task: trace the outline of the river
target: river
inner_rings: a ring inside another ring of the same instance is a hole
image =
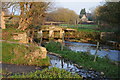
[[[87,70],[83,68],[78,68],[75,63],[74,65],[72,62],[68,61],[65,60],[65,59],[57,57],[58,56],[48,55],[50,58],[51,66],[49,66],[49,68],[56,67],[61,69],[65,69],[65,70],[70,72],[74,74],[75,73],[76,73],[83,77],[84,78],[88,78],[86,79],[91,78],[106,78],[99,72],[98,72],[91,70]]]
[[[84,78],[105,78],[104,74],[103,76],[100,72],[98,72],[91,70],[87,70],[83,68],[79,68],[76,66],[77,65],[69,61],[66,61],[65,59],[57,57],[57,56],[52,55],[48,54],[48,55],[50,59],[51,66],[48,66],[48,68],[56,67],[60,69],[65,69],[67,71],[71,72],[73,74],[77,73],[78,74]],[[6,77],[12,75],[16,74],[14,73],[20,73],[18,74],[23,73],[27,73],[32,71],[33,72],[37,70],[42,70],[42,68],[40,67],[34,66],[22,65],[8,64],[3,63],[1,64],[0,65],[2,65],[2,70],[9,72],[12,72],[12,74],[5,75]]]
[[[60,58],[56,56],[48,54],[48,55],[50,58],[51,66],[48,66],[48,68],[56,67],[61,69],[65,69],[67,71],[71,72],[72,74],[76,73],[85,78],[105,78],[104,74],[103,76],[100,72],[98,72],[91,70],[87,70],[83,68],[79,68],[73,63],[62,58]],[[77,52],[80,51],[84,52],[88,52],[92,55],[94,55],[96,49],[96,45],[94,44],[85,43],[75,42],[64,42],[66,43],[64,44],[72,50]],[[22,72],[27,73],[32,71],[41,70],[43,69],[40,67],[32,66],[22,65],[6,64],[2,64],[2,69],[8,71],[8,72],[17,73],[24,73]],[[118,57],[120,53],[120,51],[118,50],[112,50],[110,47],[106,46],[101,46],[101,47],[100,51],[99,49],[97,55],[100,57],[105,57],[107,55],[108,58],[115,61],[120,61],[118,58]]]
[[[70,42],[66,41],[65,44],[65,45],[73,51],[78,52],[88,52],[92,55],[94,55],[96,50],[96,46],[98,45],[94,44],[87,43],[75,42]],[[101,57],[106,57],[111,60],[116,61],[120,61],[120,57],[119,59],[120,54],[120,50],[116,50],[112,47],[104,45],[100,45],[99,49],[97,53],[98,56]]]

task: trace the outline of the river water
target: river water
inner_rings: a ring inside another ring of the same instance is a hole
[[[87,79],[90,78],[106,78],[99,72],[98,72],[91,70],[87,70],[83,68],[78,68],[76,65],[69,61],[66,61],[65,59],[57,57],[58,56],[48,55],[50,58],[51,66],[49,66],[49,68],[56,67],[61,69],[65,69],[65,70],[70,72],[74,74],[75,73],[79,74],[81,76],[86,79],[87,77]]]
[[[81,67],[82,68],[79,68],[75,65],[77,64],[74,64],[70,61],[68,61],[62,58],[60,58],[56,56],[48,54],[48,55],[50,59],[51,66],[48,66],[48,68],[56,67],[60,69],[65,69],[67,71],[72,73],[73,74],[77,73],[78,74],[84,78],[84,79],[88,78],[86,79],[91,78],[104,78],[106,77],[99,72],[97,72],[93,70],[87,70]],[[16,73],[20,73],[18,74],[23,73],[28,73],[32,71],[33,72],[37,70],[42,70],[42,67],[32,66],[22,65],[8,64],[3,63],[1,64],[0,65],[2,65],[2,70],[4,70],[8,72],[12,72],[12,74],[5,75],[3,76],[7,76],[14,75]]]
[[[65,44],[65,45],[73,51],[78,52],[88,52],[92,55],[94,55],[96,50],[96,46],[98,45],[94,44],[87,43],[75,42],[70,42],[66,41]],[[116,50],[112,47],[104,45],[100,45],[99,49],[97,53],[98,56],[101,57],[106,57],[111,60],[116,61],[120,61],[120,57],[119,59],[120,55],[120,50]]]

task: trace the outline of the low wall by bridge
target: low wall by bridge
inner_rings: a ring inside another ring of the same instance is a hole
[[[42,29],[38,32],[39,38],[48,39],[57,39],[61,40],[59,39],[63,40],[62,39],[67,37],[72,38],[76,37],[74,35],[73,37],[73,32],[74,34],[76,30],[74,29],[65,29],[60,27],[56,27],[55,26],[51,27]]]

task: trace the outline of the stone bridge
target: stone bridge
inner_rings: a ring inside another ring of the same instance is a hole
[[[43,29],[39,30],[38,34],[40,34],[38,36],[40,37],[38,38],[46,39],[53,40],[57,39],[55,40],[61,40],[69,38],[75,38],[75,34],[76,30],[74,29],[64,28],[53,26],[54,27],[50,27],[42,28]]]

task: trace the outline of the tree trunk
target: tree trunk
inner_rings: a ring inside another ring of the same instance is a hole
[[[20,18],[19,25],[18,29],[24,30],[31,24],[32,18],[30,15],[32,15],[28,12],[30,11],[25,12],[27,9],[28,11],[28,4],[24,2],[20,2],[19,5],[20,3],[20,11],[21,9]],[[26,9],[25,7],[26,5]],[[30,10],[30,9],[29,8],[29,10]]]
[[[32,18],[31,17],[29,18],[21,18],[21,20],[20,20],[18,29],[24,30],[28,28],[31,23]]]
[[[24,18],[24,3],[23,2],[19,2],[20,6],[21,13],[20,14],[20,18],[19,25],[18,29],[19,29],[23,26],[22,23],[24,21],[23,16]]]

